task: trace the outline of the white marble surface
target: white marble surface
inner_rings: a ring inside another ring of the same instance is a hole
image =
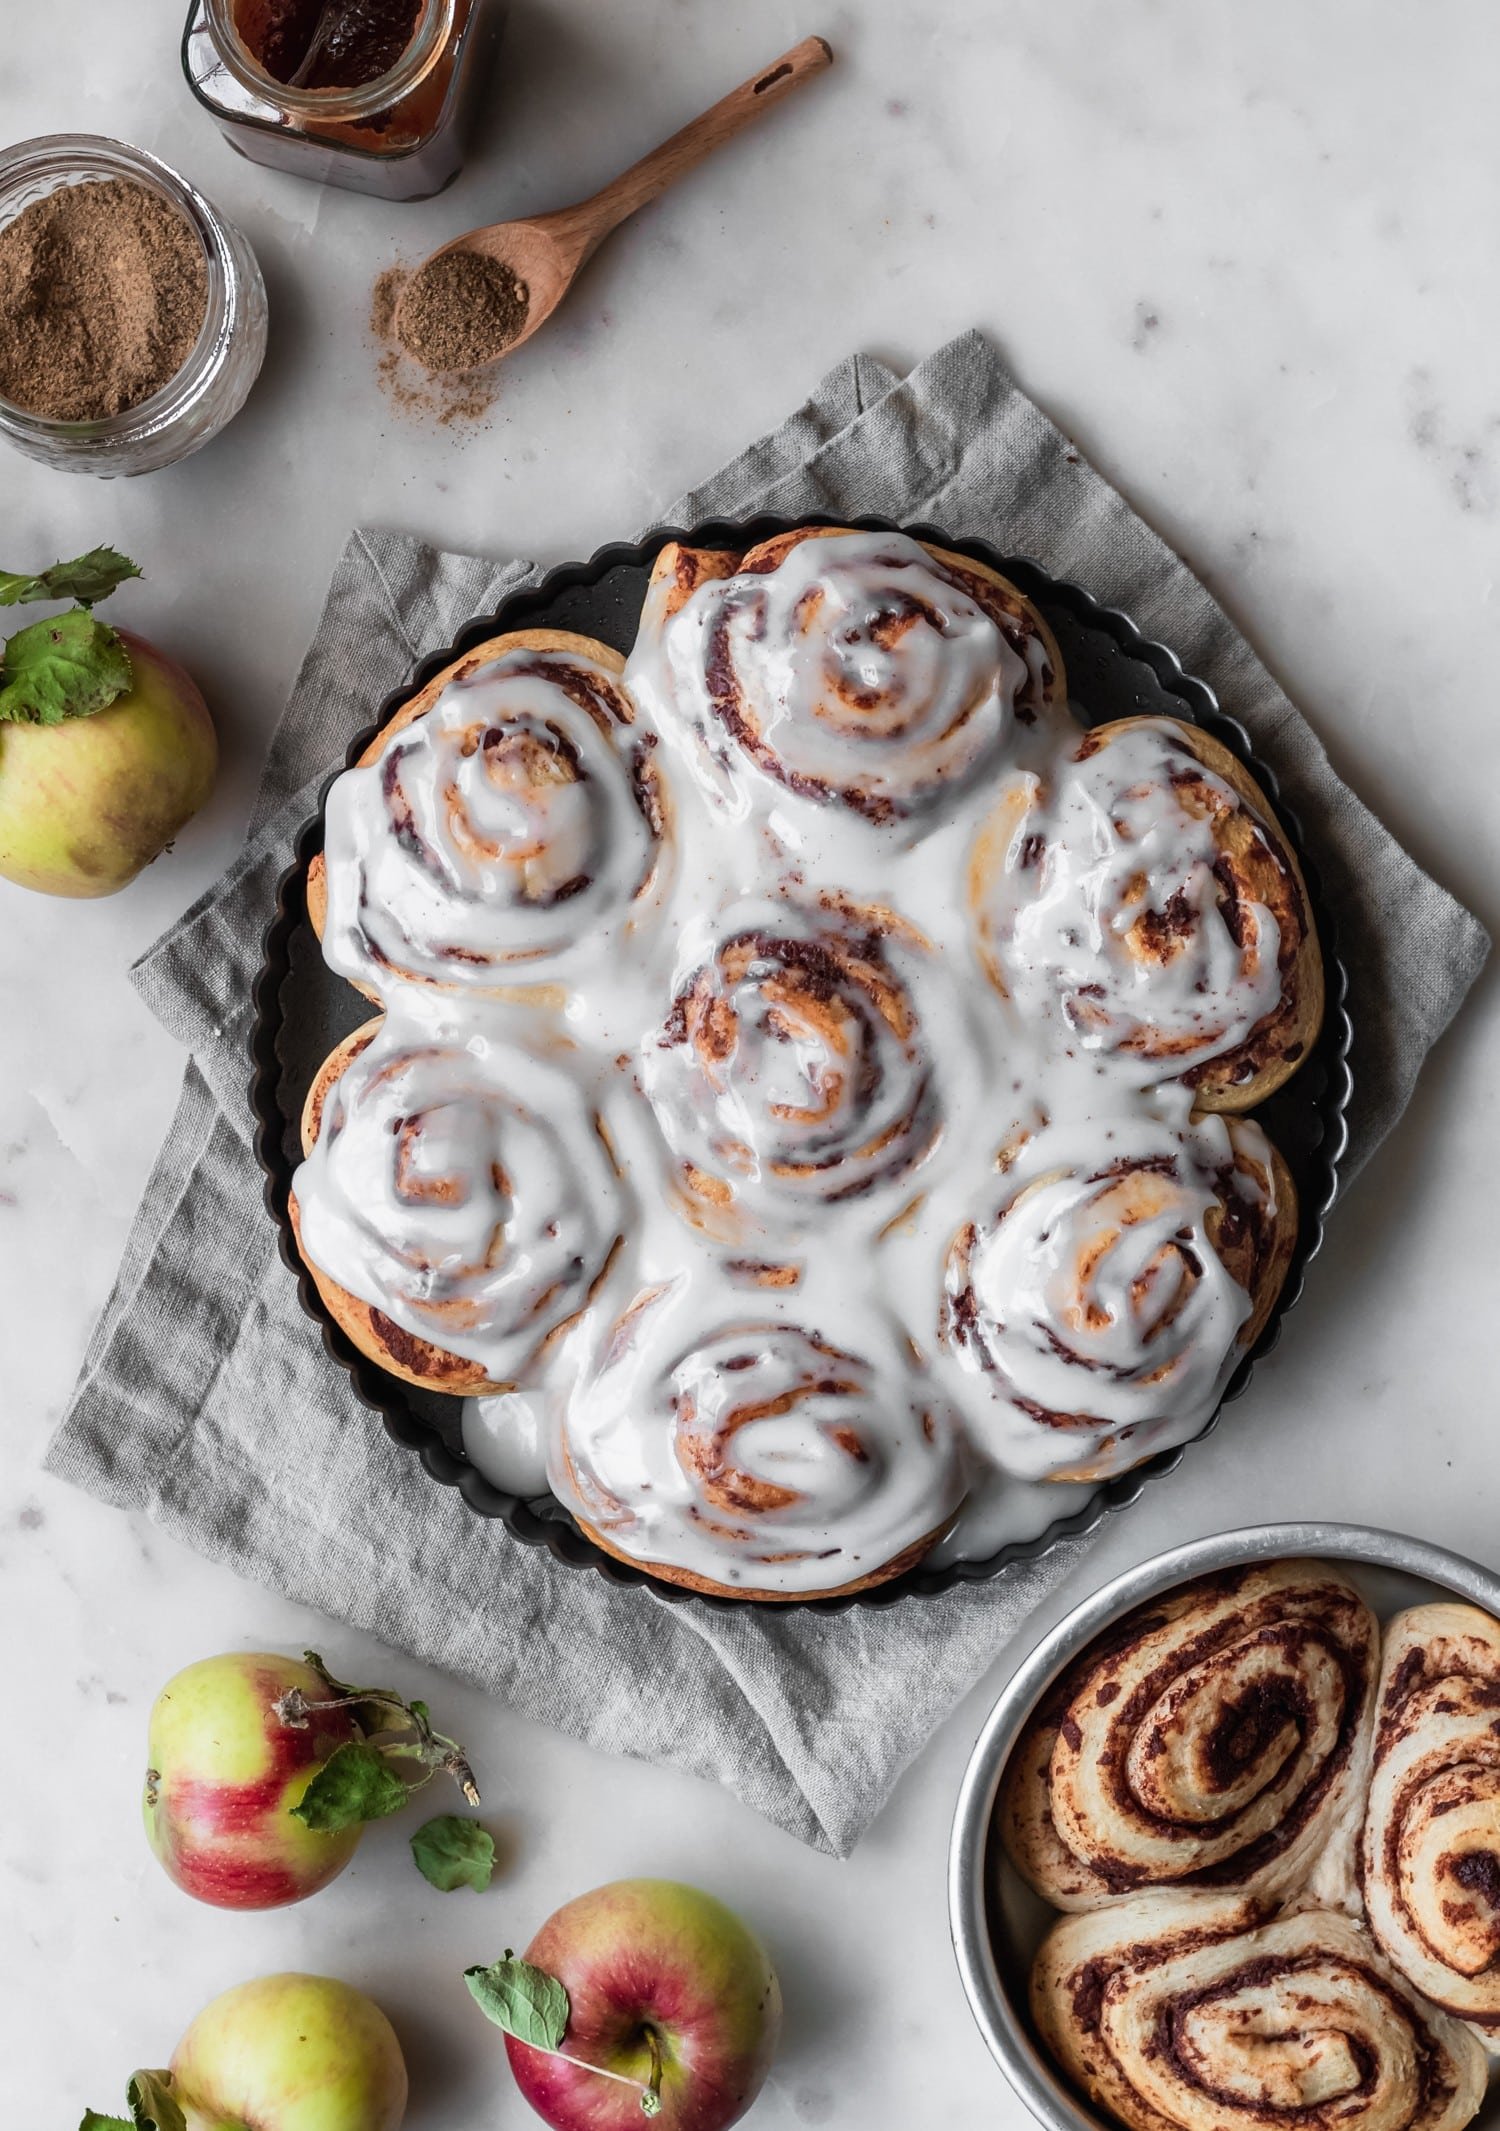
[[[108,487],[3,458],[0,559],[13,566],[112,539],[149,570],[118,608],[195,670],[218,715],[226,762],[216,796],[170,857],[112,902],[67,906],[0,886],[0,1326],[7,1450],[0,1486],[0,1598],[9,1688],[0,1844],[0,1969],[8,2111],[17,2123],[71,2123],[138,2062],[159,2062],[201,1999],[242,1976],[289,1964],[330,1969],[373,1988],[409,2045],[421,2131],[529,2120],[457,1978],[590,1883],[643,1868],[707,1881],[757,1920],[777,1950],[791,2006],[784,2054],[757,2127],[1024,2121],[970,2026],[948,1950],[942,1873],[952,1795],[993,1681],[936,1738],[850,1864],[815,1858],[706,1785],[596,1756],[212,1569],[162,1537],[41,1477],[38,1469],[174,1099],[182,1060],[128,987],[128,963],[234,854],[267,740],[346,528],[374,519],[460,545],[560,559],[633,527],[782,412],[854,345],[905,363],[974,321],[994,332],[1026,384],[1212,582],[1318,725],[1343,770],[1437,872],[1494,922],[1500,644],[1500,158],[1500,34],[1490,0],[1236,6],[1232,0],[827,1],[731,8],[706,0],[516,0],[486,150],[447,198],[398,210],[255,170],[225,149],[177,77],[178,0],[60,0],[4,10],[0,139],[75,127],[128,136],[185,170],[241,221],[262,256],[275,313],[268,371],[234,430],[182,468]],[[1078,1586],[1186,1536],[1268,1516],[1316,1514],[1397,1524],[1497,1561],[1495,1334],[1500,1016],[1491,979],[1433,1060],[1403,1128],[1350,1197],[1280,1349],[1218,1435],[1106,1535]],[[484,1768],[506,1866],[489,1896],[426,1897],[394,1829],[376,1833],[339,1887],[296,1911],[239,1919],[189,1905],[146,1855],[135,1808],[147,1706],[173,1668],[213,1649],[313,1641],[355,1674],[383,1668],[434,1700]],[[362,322],[373,272],[470,222],[576,196],[779,48],[817,27],[840,47],[836,73],[617,238],[563,319],[514,361],[488,429],[442,433],[396,418],[377,394]]]

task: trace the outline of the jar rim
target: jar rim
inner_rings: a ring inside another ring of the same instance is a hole
[[[26,182],[56,180],[45,187],[48,194],[65,184],[122,176],[148,186],[180,212],[202,247],[206,274],[205,314],[198,335],[179,369],[152,394],[114,415],[77,419],[50,417],[21,406],[0,393],[0,416],[6,425],[43,438],[71,439],[82,445],[118,445],[149,436],[169,426],[199,396],[227,334],[233,269],[227,232],[216,210],[186,179],[148,151],[105,135],[55,134],[20,142],[0,153],[0,228],[16,218],[6,211],[6,194]]]
[[[204,20],[221,62],[238,83],[288,117],[323,123],[354,123],[377,116],[407,96],[423,82],[443,56],[456,19],[456,0],[418,0],[422,11],[415,31],[394,65],[383,74],[355,88],[293,88],[266,71],[239,35],[235,17],[235,0],[204,0]]]

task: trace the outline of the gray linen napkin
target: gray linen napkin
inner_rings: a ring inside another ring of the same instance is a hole
[[[827,1616],[706,1612],[562,1568],[476,1517],[386,1438],[304,1318],[262,1206],[246,1098],[249,991],[277,881],[327,768],[413,662],[537,571],[438,552],[391,533],[355,532],[336,571],[318,630],[274,742],[246,852],[137,966],[141,994],[192,1053],[182,1098],[47,1465],[54,1472],[161,1525],[237,1571],[478,1682],[508,1703],[600,1746],[712,1776],[807,1843],[844,1855],[868,1825],[904,1766],[1040,1600],[1076,1564],[1087,1541],[945,1599]],[[669,523],[757,511],[885,514],[991,538],[1121,607],[1214,687],[1279,776],[1317,854],[1351,968],[1358,1055],[1351,1163],[1361,1163],[1401,1114],[1423,1058],[1477,976],[1489,944],[1479,924],[1423,873],[1332,771],[1320,743],[1202,586],[1014,385],[986,340],[965,334],[903,379],[862,355],[841,364],[785,424],[672,508]],[[651,1681],[652,1729],[641,1736],[640,1685]]]

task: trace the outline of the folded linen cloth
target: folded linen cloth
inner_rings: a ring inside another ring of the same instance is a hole
[[[239,1572],[477,1682],[513,1706],[606,1749],[673,1764],[722,1782],[770,1819],[822,1850],[846,1854],[882,1804],[903,1767],[1088,1543],[1074,1540],[993,1582],[930,1600],[824,1615],[676,1606],[559,1565],[476,1516],[386,1437],[304,1317],[262,1204],[246,1094],[250,991],[277,882],[327,769],[411,664],[538,573],[530,564],[439,553],[399,535],[360,531],[352,535],[272,749],[247,850],[136,968],[141,995],[191,1052],[182,1097],[48,1463],[53,1472],[152,1520]],[[1421,1061],[1476,977],[1489,944],[1477,921],[1425,875],[1336,776],[1312,732],[1202,586],[1017,388],[984,338],[968,333],[901,378],[863,355],[842,363],[789,420],[672,508],[668,523],[762,511],[884,515],[981,536],[1079,582],[1173,648],[1245,725],[1301,818],[1342,931],[1358,1045],[1350,1166],[1365,1159],[1403,1110]],[[653,1718],[642,1734],[642,1682]]]

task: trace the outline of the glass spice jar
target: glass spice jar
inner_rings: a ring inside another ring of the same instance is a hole
[[[194,95],[212,113],[229,144],[250,160],[290,173],[396,201],[427,198],[446,188],[462,166],[465,135],[486,71],[494,13],[482,0],[410,0],[411,28],[395,59],[370,79],[353,80],[371,56],[388,47],[393,23],[405,28],[400,0],[353,0],[343,59],[349,65],[350,85],[311,82],[338,69],[341,54],[334,49],[300,87],[271,70],[293,73],[323,10],[314,0],[191,0],[182,47],[182,67]]]
[[[105,136],[52,135],[22,142],[0,154],[0,227],[61,186],[110,179],[130,180],[161,196],[177,210],[202,246],[205,268],[206,311],[195,341],[177,373],[147,398],[117,414],[91,419],[58,419],[33,413],[0,397],[0,435],[28,457],[55,468],[109,478],[153,471],[186,457],[213,438],[242,406],[260,369],[267,340],[267,302],[259,266],[243,233],[178,174],[147,152]]]

